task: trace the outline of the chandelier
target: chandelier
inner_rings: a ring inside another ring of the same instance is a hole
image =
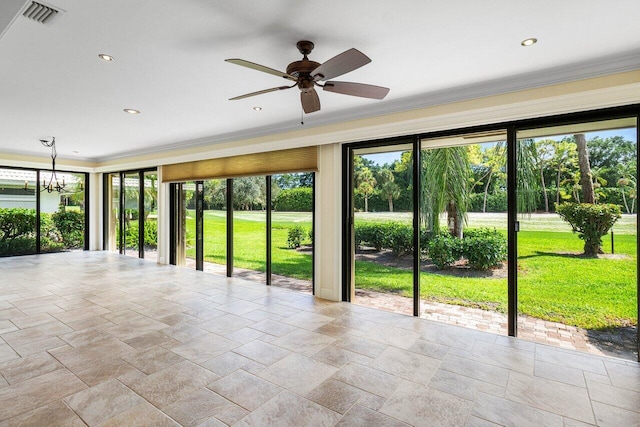
[[[51,194],[54,191],[61,192],[66,186],[65,181],[63,176],[61,184],[57,176],[55,168],[55,162],[57,155],[55,144],[55,137],[52,137],[51,141],[45,140],[40,140],[40,141],[44,147],[51,148],[52,167],[52,171],[51,176],[48,183],[47,183],[45,178],[43,178],[42,183],[42,189],[39,191],[46,191]]]

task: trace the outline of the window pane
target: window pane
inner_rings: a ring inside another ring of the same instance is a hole
[[[13,169],[0,169],[0,256],[31,254],[36,253],[36,172],[32,171]]]

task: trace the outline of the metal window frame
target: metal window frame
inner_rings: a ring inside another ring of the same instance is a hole
[[[428,139],[499,130],[506,130],[507,135],[508,233],[508,336],[517,336],[517,235],[516,231],[517,221],[517,184],[514,172],[517,166],[516,149],[517,131],[553,126],[578,124],[588,122],[631,117],[636,118],[636,148],[640,142],[640,104],[629,105],[554,115],[476,126],[464,127],[377,140],[373,140],[343,144],[342,149],[342,169],[343,173],[342,192],[342,257],[343,261],[342,300],[349,302],[353,283],[353,269],[355,264],[352,255],[354,249],[353,222],[353,150],[355,149],[397,144],[401,141],[411,137],[419,143],[422,139]],[[636,314],[640,315],[640,275],[638,273],[636,283]],[[636,165],[640,166],[640,150],[636,150]],[[638,346],[636,350],[640,350],[640,329],[637,327],[637,338]],[[636,236],[640,228],[640,220],[636,216]],[[414,268],[414,283],[420,271]],[[640,273],[640,257],[636,266],[636,271]],[[640,254],[640,239],[638,239],[636,250]],[[414,224],[414,240],[416,232]],[[414,301],[414,316],[416,305]],[[637,360],[640,362],[640,352]],[[416,289],[414,284],[414,295]]]

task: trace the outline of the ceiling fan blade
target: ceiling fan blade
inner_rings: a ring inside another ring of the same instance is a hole
[[[304,112],[308,114],[320,110],[320,101],[317,93],[315,89],[311,89],[307,92],[301,92],[301,102]]]
[[[383,99],[388,93],[390,89],[389,88],[372,85],[358,83],[335,81],[325,82],[323,90],[348,95],[376,99]]]
[[[355,48],[352,48],[328,60],[311,72],[311,76],[313,76],[315,81],[328,80],[354,70],[371,62],[371,59]]]
[[[281,87],[276,87],[250,93],[231,98],[228,100],[237,100],[246,98],[271,92],[288,89],[292,88],[294,86],[279,86]]]
[[[242,66],[259,71],[278,76],[287,79],[294,81],[297,81],[297,78],[284,72],[280,71],[258,64],[248,61],[240,59],[235,58],[233,59],[227,59],[224,61],[231,63]]]

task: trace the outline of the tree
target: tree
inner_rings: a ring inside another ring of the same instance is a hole
[[[265,178],[262,176],[253,176],[253,177],[234,178],[233,188],[234,205],[240,209],[247,210],[252,210],[255,205],[264,206],[265,200]]]
[[[213,209],[217,208],[220,209],[225,206],[226,196],[226,180],[208,180],[204,182],[204,203],[206,209]]]
[[[549,200],[546,183],[545,172],[551,165],[556,141],[547,139],[535,142],[536,156],[534,161],[539,172],[541,188],[542,188],[542,193],[544,200],[545,212],[549,213]]]
[[[356,189],[364,198],[364,211],[368,213],[368,200],[370,196],[374,193],[377,182],[371,170],[367,167],[364,167],[356,173]]]
[[[379,181],[381,184],[379,191],[384,197],[388,202],[389,208],[389,212],[394,212],[393,200],[398,198],[401,193],[400,187],[394,182],[395,178],[393,172],[387,167],[385,167],[379,171]]]
[[[610,229],[621,216],[620,206],[612,204],[603,204],[597,205],[590,203],[565,203],[556,206],[556,210],[562,219],[570,223],[572,227],[573,232],[578,232],[580,239],[584,240],[584,255],[590,257],[596,257],[602,252],[602,236],[606,235]]]
[[[429,150],[423,150],[423,194],[421,198],[422,211],[425,216],[424,221],[427,229],[436,232],[440,229],[439,216],[440,212],[447,212],[447,223],[449,231],[453,236],[462,238],[463,228],[469,201],[470,189],[471,167],[467,147],[463,146],[446,147]]]
[[[565,173],[574,169],[577,162],[577,156],[576,147],[572,138],[564,138],[560,141],[555,141],[554,152],[552,162],[556,170],[556,204],[560,204],[560,187],[562,180],[562,175]]]
[[[582,198],[584,203],[595,204],[595,196],[591,168],[589,161],[589,157],[586,139],[584,134],[580,133],[574,135],[576,143],[580,173],[580,183],[582,191]]]

